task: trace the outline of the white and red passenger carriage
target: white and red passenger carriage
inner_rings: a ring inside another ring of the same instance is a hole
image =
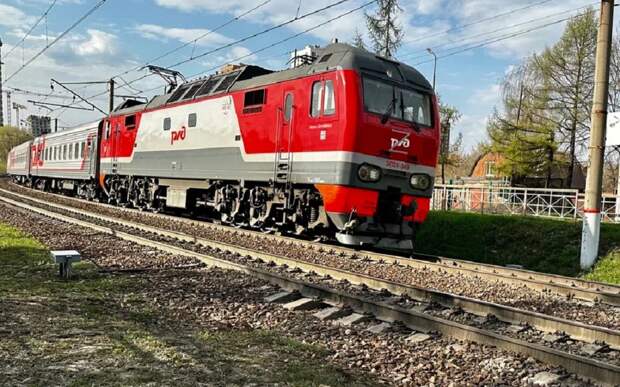
[[[81,143],[90,137],[91,145],[85,154],[77,145],[83,164],[53,166],[49,159],[38,157],[51,143],[53,135],[35,139],[31,175],[44,180],[47,188],[71,188],[70,182],[74,179],[76,192],[81,196],[96,194],[110,202],[151,209],[170,207],[206,213],[222,222],[266,229],[280,229],[300,233],[332,232],[340,242],[352,245],[366,244],[391,249],[411,249],[415,226],[425,220],[429,208],[439,144],[439,118],[436,98],[427,80],[413,68],[344,44],[333,44],[316,51],[316,55],[307,64],[275,73],[255,66],[238,66],[229,71],[183,84],[168,94],[155,97],[149,102],[126,101],[94,128],[82,129],[86,137],[65,140]]]

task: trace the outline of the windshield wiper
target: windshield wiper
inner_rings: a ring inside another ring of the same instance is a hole
[[[388,120],[390,115],[394,109],[397,99],[394,97],[393,97],[386,109],[381,118],[381,123],[385,125]]]
[[[421,132],[421,129],[417,122],[414,120],[410,121],[412,129],[416,132],[419,133]]]

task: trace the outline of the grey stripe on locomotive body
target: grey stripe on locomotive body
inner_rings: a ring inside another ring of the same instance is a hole
[[[117,171],[118,175],[202,180],[207,179],[216,179],[237,181],[241,180],[267,183],[274,178],[274,161],[256,162],[244,161],[239,148],[212,148],[205,150],[136,152],[131,163],[118,163]],[[386,190],[390,187],[399,187],[402,193],[425,197],[432,197],[432,187],[425,191],[414,190],[408,183],[410,173],[422,173],[434,176],[434,168],[416,165],[406,173],[394,170],[384,169],[382,179],[376,183],[363,182],[358,177],[357,171],[363,162],[373,162],[373,157],[360,155],[351,162],[309,161],[295,161],[295,152],[292,159],[291,182],[297,184],[330,184],[345,185],[376,190]],[[107,175],[112,175],[112,162],[101,162],[101,172]]]

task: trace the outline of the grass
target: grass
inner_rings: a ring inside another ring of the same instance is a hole
[[[427,221],[421,228],[416,238],[416,250],[421,253],[433,254],[500,265],[517,264],[536,271],[572,276],[582,275],[579,265],[581,230],[581,222],[532,217],[476,214],[470,213],[446,212],[431,212]],[[610,224],[603,224],[601,230],[600,254],[602,258],[592,272],[585,275],[590,279],[616,283],[620,283],[620,254],[616,252],[620,247],[620,225]]]
[[[91,263],[81,263],[75,266],[75,279],[68,281],[60,279],[45,247],[17,230],[0,223],[0,385],[58,385],[81,386],[104,385],[192,385],[208,383],[212,385],[261,385],[278,383],[282,385],[368,385],[372,383],[343,371],[326,361],[327,353],[325,349],[290,339],[277,332],[260,330],[206,330],[205,326],[179,320],[167,312],[166,307],[156,305],[148,295],[149,287],[166,285],[148,279],[144,276],[103,275]]]

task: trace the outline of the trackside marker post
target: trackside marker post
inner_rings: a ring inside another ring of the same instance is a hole
[[[590,269],[597,259],[600,239],[601,207],[602,180],[607,118],[609,79],[610,57],[613,27],[614,0],[602,0],[597,42],[595,76],[595,85],[592,112],[592,124],[589,149],[589,164],[586,183],[580,264],[582,269]]]

